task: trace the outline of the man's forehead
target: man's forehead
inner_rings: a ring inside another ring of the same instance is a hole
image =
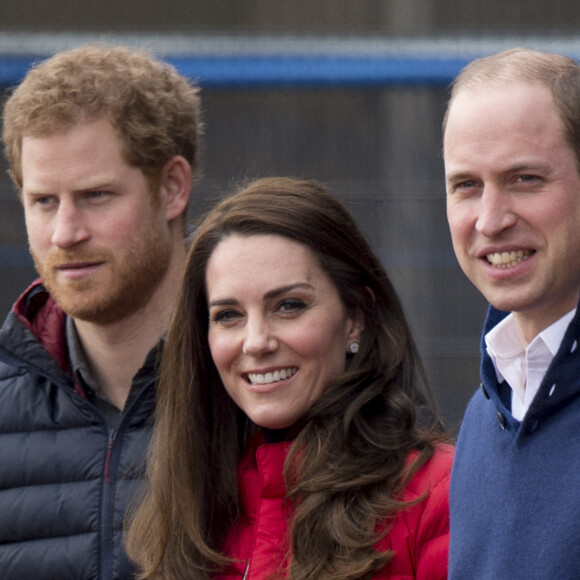
[[[540,126],[547,121],[552,127],[554,122],[560,125],[564,135],[564,126],[550,90],[545,86],[539,83],[528,83],[517,81],[509,83],[503,81],[494,83],[488,86],[467,86],[459,90],[450,104],[446,119],[445,131],[443,137],[445,143],[450,127],[464,131],[492,131],[496,128],[493,124],[501,124],[512,129],[516,126],[529,127],[531,123]]]

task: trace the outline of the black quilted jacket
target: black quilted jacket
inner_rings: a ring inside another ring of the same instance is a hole
[[[145,387],[125,414],[117,431],[111,430],[104,418],[86,399],[67,370],[68,360],[65,344],[65,316],[38,281],[19,300],[0,330],[0,579],[5,580],[116,580],[134,578],[134,572],[122,548],[121,528],[126,508],[135,495],[143,473],[145,449],[150,438],[150,421],[154,400],[153,380]]]

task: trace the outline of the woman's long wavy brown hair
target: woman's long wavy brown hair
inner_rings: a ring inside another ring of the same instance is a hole
[[[308,247],[335,284],[346,307],[364,313],[364,330],[359,352],[347,358],[345,374],[329,385],[315,405],[293,430],[293,441],[285,466],[285,477],[293,514],[289,534],[289,565],[282,574],[293,580],[317,579],[340,580],[369,578],[393,557],[392,553],[380,553],[373,548],[381,536],[380,525],[404,506],[398,498],[404,485],[433,454],[436,442],[442,439],[441,427],[402,305],[384,269],[349,213],[338,201],[315,183],[287,178],[268,178],[255,181],[216,206],[201,223],[189,252],[185,275],[163,353],[155,425],[148,467],[148,490],[131,519],[127,550],[142,570],[141,578],[191,579],[208,578],[231,561],[220,550],[227,532],[240,513],[236,468],[249,436],[258,429],[229,397],[213,364],[207,338],[209,321],[205,280],[207,262],[219,242],[231,234],[246,236],[273,234],[293,239]],[[408,456],[413,451],[417,452],[409,465]]]

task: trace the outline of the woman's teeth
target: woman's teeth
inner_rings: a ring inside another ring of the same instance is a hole
[[[298,369],[293,367],[274,371],[263,374],[259,373],[249,373],[247,376],[250,384],[263,384],[277,382],[289,378],[295,374]]]

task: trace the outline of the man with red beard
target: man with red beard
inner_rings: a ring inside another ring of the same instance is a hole
[[[40,278],[19,298],[0,331],[0,576],[3,580],[82,579],[116,580],[134,577],[134,570],[122,548],[123,519],[142,476],[154,401],[155,365],[162,337],[168,325],[185,257],[185,216],[195,168],[200,130],[199,92],[174,70],[146,53],[122,47],[85,46],[58,54],[32,69],[8,99],[4,113],[4,141],[13,179],[23,205],[30,250]]]

